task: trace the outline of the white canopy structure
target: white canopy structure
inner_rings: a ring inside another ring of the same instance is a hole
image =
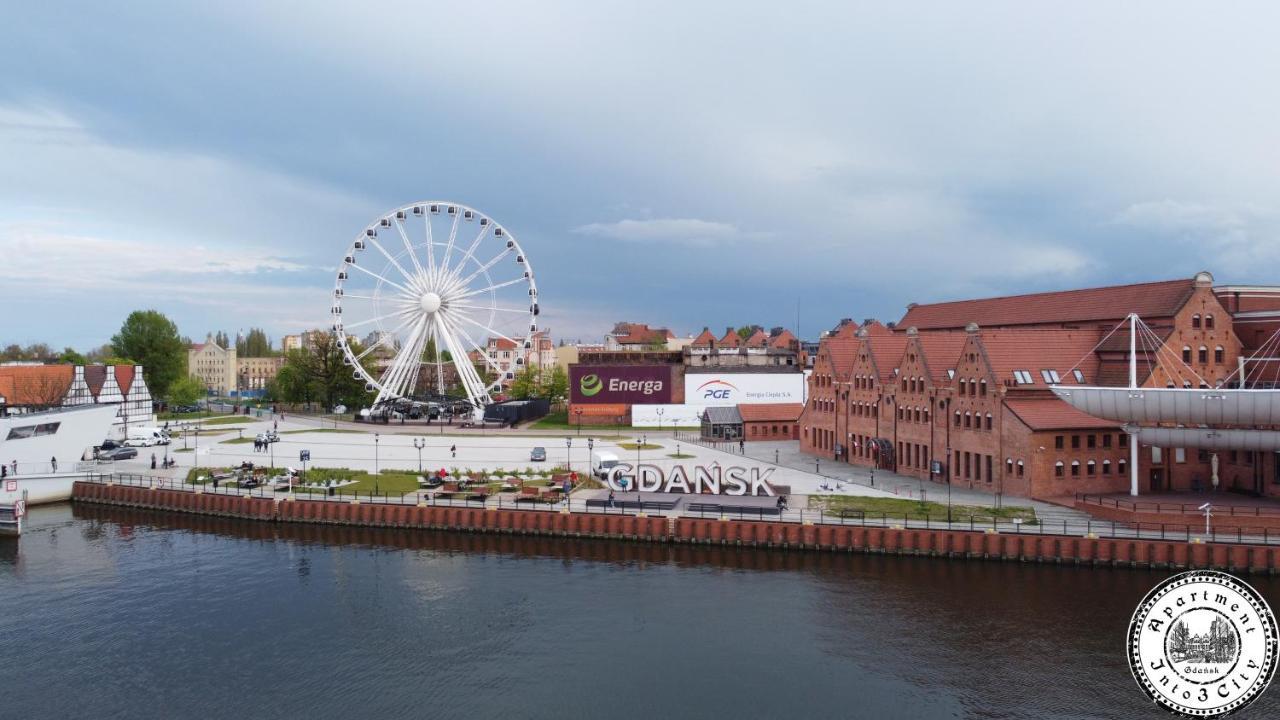
[[[1280,431],[1244,429],[1184,428],[1145,427],[1138,429],[1137,437],[1142,444],[1159,447],[1189,447],[1215,451],[1226,450],[1265,452],[1280,451]]]
[[[1057,396],[1079,410],[1093,416],[1122,423],[1172,423],[1184,425],[1280,425],[1280,390],[1164,388],[1067,387],[1056,386],[1051,389]]]

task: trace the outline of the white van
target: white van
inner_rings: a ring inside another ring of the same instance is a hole
[[[150,427],[130,427],[124,445],[131,447],[145,447],[168,444],[169,440],[168,436],[160,428]]]
[[[594,451],[591,456],[592,474],[603,480],[607,477],[608,471],[619,463],[619,459],[617,455],[613,453],[601,451]]]

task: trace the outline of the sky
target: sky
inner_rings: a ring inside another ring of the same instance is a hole
[[[779,3],[597,2],[422,2],[22,3],[0,13],[0,341],[91,348],[107,341],[132,309],[159,308],[197,341],[210,331],[262,327],[275,337],[326,324],[333,272],[355,235],[388,210],[418,200],[456,200],[492,216],[519,238],[537,274],[542,322],[558,338],[598,341],[617,320],[644,321],[686,334],[750,323],[795,326],[809,339],[844,317],[897,320],[909,303],[1184,277],[1208,269],[1220,283],[1280,283],[1280,56],[1273,41],[1280,10],[1274,3]]]

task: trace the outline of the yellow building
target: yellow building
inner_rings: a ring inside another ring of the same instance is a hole
[[[237,387],[237,361],[235,348],[223,348],[214,341],[213,335],[209,333],[205,343],[192,345],[188,352],[188,373],[204,382],[206,389],[218,395],[226,396]]]

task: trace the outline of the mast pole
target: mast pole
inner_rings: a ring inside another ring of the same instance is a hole
[[[1138,465],[1138,439],[1137,426],[1131,424],[1124,428],[1129,435],[1130,463],[1130,495],[1136,498],[1139,494],[1138,483],[1139,470]],[[1129,385],[1131,393],[1137,389],[1136,338],[1136,329],[1137,313],[1130,313],[1129,317],[1130,331],[1129,364]]]

